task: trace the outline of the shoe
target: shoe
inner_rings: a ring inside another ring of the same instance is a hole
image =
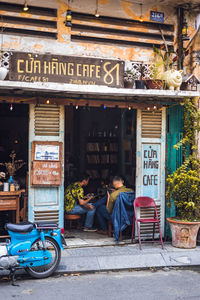
[[[82,230],[85,232],[96,232],[98,230],[95,228],[86,228],[86,227]]]
[[[104,235],[108,235],[108,231],[100,230],[98,230],[97,233],[100,234]]]

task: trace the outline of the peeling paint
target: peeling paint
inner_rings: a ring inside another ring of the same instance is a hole
[[[66,27],[64,23],[65,22],[66,12],[68,8],[67,1],[62,0],[50,1],[43,0],[40,6],[57,8],[57,24],[58,40],[53,40],[45,39],[45,38],[9,35],[4,34],[3,37],[2,50],[14,50],[47,53],[49,52],[64,55],[89,56],[113,59],[140,61],[151,61],[153,56],[153,51],[150,49],[139,47],[132,47],[120,45],[104,44],[95,44],[83,42],[79,42],[71,41],[71,28]],[[131,3],[124,0],[99,0],[99,4],[100,14],[105,15],[124,18],[137,19],[140,15],[140,6],[136,3]],[[149,10],[157,10],[164,11],[165,15],[165,19],[167,23],[176,24],[176,16],[173,8],[169,6],[165,6],[157,5],[144,1],[143,10],[143,18],[149,22]],[[90,13],[94,13],[96,5],[96,1],[87,0],[83,1],[77,0],[70,3],[70,8],[75,11],[80,11]],[[145,32],[153,32],[156,31],[145,28],[134,28],[130,26],[125,26],[106,24],[106,28],[112,28]],[[56,17],[49,17],[34,15],[30,13],[8,12],[10,15],[17,16],[50,20],[56,20]],[[189,33],[194,35],[194,20],[189,21]],[[132,41],[136,41],[139,39],[134,37],[129,38],[125,36],[121,36],[121,39],[128,39]],[[75,23],[90,25],[92,24],[88,22],[75,20]],[[102,25],[97,18],[94,22],[94,26]],[[30,5],[38,5],[37,0],[32,0]],[[39,31],[47,30],[43,27],[37,27]],[[13,28],[21,26],[20,24],[12,24]],[[103,36],[110,38],[109,34]],[[116,34],[116,36],[112,35],[112,37],[119,38]],[[146,39],[147,42],[153,41],[149,39]],[[56,29],[50,29],[48,31],[53,31]],[[25,29],[31,26],[24,26]],[[5,10],[1,12],[5,14]],[[88,33],[83,33],[85,34],[92,35]],[[16,3],[20,2],[16,0]]]

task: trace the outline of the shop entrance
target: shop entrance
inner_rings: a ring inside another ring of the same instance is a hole
[[[105,193],[105,186],[110,184],[113,176],[121,174],[124,177],[126,186],[135,190],[136,158],[136,110],[132,109],[108,108],[106,106],[96,107],[87,107],[89,106],[79,107],[71,106],[65,106],[65,187],[69,184],[76,181],[80,173],[86,173],[90,175],[90,180],[89,184],[85,190],[85,193],[92,193],[100,195]],[[80,238],[81,231],[77,234]],[[98,225],[97,220],[95,220],[97,227]],[[77,236],[73,230],[73,235]]]
[[[28,129],[29,109],[29,105],[17,104],[12,104],[2,103],[0,106],[0,170],[1,174],[0,181],[0,197],[1,201],[0,214],[0,236],[4,235],[4,224],[10,221],[14,222],[17,221],[17,210],[11,210],[14,202],[14,197],[13,193],[20,194],[20,198],[18,212],[20,215],[18,221],[23,221],[25,215],[25,211],[22,212],[24,205],[24,197],[27,187],[28,154]],[[6,201],[8,210],[5,210],[4,200]],[[5,179],[2,175],[3,172],[5,175]],[[9,180],[12,176],[13,181]],[[21,194],[20,191],[24,191]]]

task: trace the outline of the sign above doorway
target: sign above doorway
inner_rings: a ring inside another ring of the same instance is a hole
[[[83,85],[104,85],[112,87],[123,87],[124,61],[85,57],[66,56],[47,54],[38,54],[19,52],[13,52],[11,56],[11,60],[9,74],[9,80],[28,82],[54,82]]]

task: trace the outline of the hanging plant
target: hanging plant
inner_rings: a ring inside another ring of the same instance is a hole
[[[200,130],[200,112],[196,104],[195,103],[195,99],[186,98],[184,102],[184,118],[183,127],[184,135],[180,142],[175,145],[174,148],[178,150],[181,147],[183,147],[183,157],[185,161],[189,155],[190,162],[191,161],[196,161],[197,159],[197,152],[198,148],[197,143],[197,136]]]

